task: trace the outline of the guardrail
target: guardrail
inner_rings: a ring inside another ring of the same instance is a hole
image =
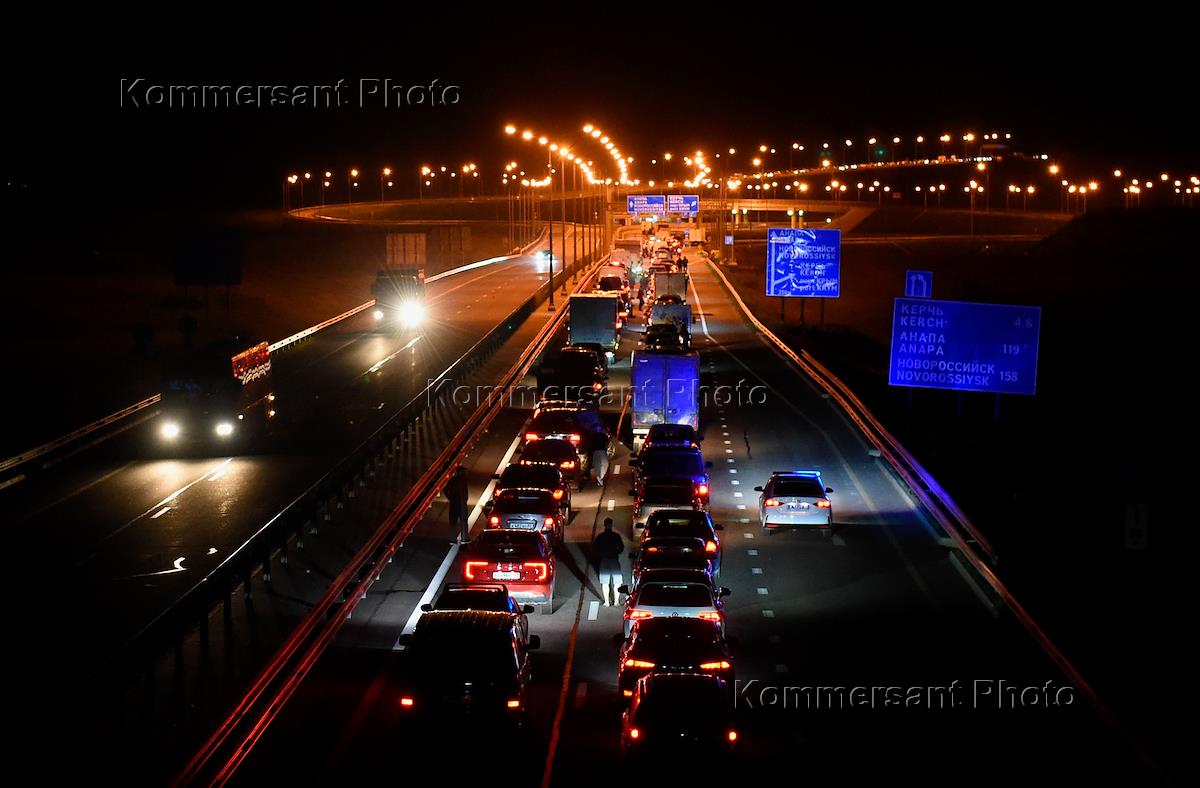
[[[507,393],[519,383],[562,324],[568,312],[564,309],[556,313],[542,328],[494,388],[489,389],[486,399],[476,408],[441,453],[345,567],[252,684],[239,703],[184,768],[173,784],[188,785],[199,782],[215,785],[225,785],[302,682],[333,638],[436,498],[461,458],[468,453],[507,401]],[[541,293],[558,284],[549,281],[519,311],[540,302]],[[586,288],[591,273],[577,283],[576,292]],[[589,265],[591,272],[606,258]]]
[[[1127,742],[1139,759],[1151,770],[1161,774],[1159,767],[1073,664],[1007,588],[989,564],[995,564],[995,554],[990,543],[935,479],[883,425],[843,381],[804,350],[797,353],[757,319],[717,264],[705,256],[711,270],[715,272],[746,318],[770,343],[827,393],[859,429],[954,543],[973,568],[1086,700],[1096,714],[1114,733]]]
[[[37,447],[0,461],[0,473],[5,473],[67,446],[90,434],[111,426],[132,415],[158,403],[161,399],[161,394],[156,394]],[[339,322],[343,321],[375,305],[376,300],[372,299],[338,315],[269,345],[269,351],[273,353],[279,351]],[[545,241],[547,231],[543,230],[538,237],[513,254],[495,257],[457,267],[427,279],[427,283],[435,282],[453,275],[513,259],[530,253]],[[22,481],[26,474],[20,474],[0,482],[0,489]]]

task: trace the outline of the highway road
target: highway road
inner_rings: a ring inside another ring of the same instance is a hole
[[[702,411],[704,456],[713,462],[712,518],[725,525],[723,585],[732,589],[726,608],[738,676],[738,722],[744,747],[735,765],[742,773],[788,785],[807,780],[848,781],[920,779],[923,784],[991,784],[1062,779],[1124,783],[1142,780],[1127,745],[1106,729],[1036,643],[932,527],[929,520],[836,407],[751,329],[712,272],[696,259],[690,296],[701,323],[695,330],[708,400]],[[629,445],[620,446],[605,487],[575,493],[576,510],[560,560],[554,614],[530,616],[531,631],[543,640],[534,658],[530,729],[512,736],[488,726],[441,724],[421,728],[403,724],[397,703],[406,668],[395,642],[442,580],[462,576],[457,547],[446,548],[444,507],[435,506],[405,548],[411,560],[385,574],[234,778],[236,784],[346,784],[355,779],[430,780],[441,784],[608,785],[637,778],[618,759],[619,704],[615,688],[620,608],[601,607],[594,573],[588,574],[588,544],[607,515],[630,544]],[[758,526],[756,486],[776,469],[819,468],[833,490],[835,529],[763,535]],[[469,460],[474,503],[486,497],[486,480],[511,457],[527,411],[507,409]],[[709,762],[668,764],[674,779],[714,779]],[[627,385],[632,333],[627,329],[609,389]],[[616,428],[620,403],[606,407],[605,417]]]
[[[376,330],[370,309],[273,356],[278,431],[268,451],[257,455],[167,458],[157,454],[155,419],[6,491],[0,500],[8,540],[16,540],[22,555],[45,557],[17,568],[17,585],[40,589],[37,610],[28,612],[43,649],[30,656],[33,668],[57,666],[59,657],[78,669],[101,662],[340,459],[546,281],[545,263],[523,257],[460,273],[428,286],[428,324],[421,335]]]

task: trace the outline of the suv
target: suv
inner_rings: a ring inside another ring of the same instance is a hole
[[[539,406],[528,425],[523,438],[525,448],[535,441],[547,438],[556,438],[568,440],[575,447],[584,461],[589,461],[587,449],[594,438],[601,438],[606,442],[610,456],[612,455],[611,435],[598,412],[591,408],[566,406],[562,407]]]
[[[542,489],[508,488],[497,494],[492,500],[487,523],[487,529],[497,529],[542,532],[554,546],[562,545],[563,539],[564,520],[559,504],[552,492]]]
[[[661,617],[646,619],[635,624],[630,635],[623,640],[618,663],[618,688],[625,699],[633,696],[638,679],[652,671],[695,672],[720,676],[730,686],[734,685],[733,661],[728,644],[716,624],[693,618],[679,618]]]
[[[636,469],[636,482],[633,494],[639,496],[647,484],[656,481],[685,480],[692,482],[695,497],[703,509],[707,509],[710,490],[710,480],[707,470],[712,467],[712,462],[706,462],[698,448],[674,448],[665,446],[648,450],[644,448],[637,456],[629,460],[629,465]]]
[[[549,438],[535,441],[527,445],[521,453],[520,465],[547,465],[558,469],[568,485],[577,481],[582,482],[579,473],[579,459],[576,447],[566,440],[553,438]]]
[[[540,638],[535,634],[523,639],[517,615],[505,612],[473,610],[435,611],[423,614],[411,634],[400,635],[400,645],[405,647],[406,674],[397,701],[404,714],[419,716],[467,712],[491,715],[518,725],[524,724],[527,712],[530,665],[529,651],[540,648]]]
[[[496,582],[503,582],[509,596],[529,603],[541,605],[540,613],[552,612],[555,580],[555,562],[550,543],[544,534],[538,532],[491,529],[484,529],[469,549],[463,568],[464,578],[471,588],[492,588]]]
[[[545,463],[510,463],[501,474],[494,475],[493,479],[497,480],[494,492],[495,497],[510,489],[538,489],[547,491],[558,503],[565,520],[569,515],[571,504],[571,488],[565,470]]]
[[[696,484],[689,478],[671,478],[669,479],[651,479],[640,481],[633,492],[635,496],[634,511],[634,528],[643,526],[654,512],[660,509],[686,509],[703,510],[702,501],[697,498]]]
[[[638,343],[638,348],[643,349],[668,350],[686,350],[686,342],[675,323],[658,323],[646,326]]]
[[[699,437],[695,429],[689,424],[664,424],[651,425],[648,432],[641,445],[641,451],[645,452],[653,448],[669,447],[674,448],[699,448]]]
[[[661,757],[674,755],[681,750],[688,750],[704,759],[707,766],[711,767],[714,755],[732,753],[739,738],[733,720],[731,693],[726,682],[718,676],[704,674],[655,672],[638,680],[629,708],[622,715],[621,752],[627,758],[652,755]]]
[[[810,525],[828,528],[833,526],[831,501],[826,496],[834,490],[825,486],[819,471],[815,470],[775,471],[764,486],[755,486],[755,491],[761,492],[759,509],[760,523],[764,533],[772,533],[777,527]]]
[[[528,622],[526,614],[534,612],[534,607],[528,604],[518,605],[513,599],[507,587],[503,583],[481,584],[448,583],[435,603],[421,605],[421,611],[426,612],[452,610],[488,610],[508,613],[518,616],[523,641],[528,641]]]
[[[705,544],[705,551],[712,563],[713,576],[719,576],[721,571],[722,547],[717,531],[723,530],[723,526],[713,522],[709,514],[704,511],[659,509],[650,516],[644,525],[640,525],[643,540],[670,536],[701,538]]]

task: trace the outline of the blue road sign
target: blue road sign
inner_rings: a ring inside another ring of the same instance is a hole
[[[734,245],[734,236],[731,234],[726,234],[724,237],[724,245]]]
[[[1041,311],[1040,307],[989,304],[913,298],[895,298],[889,373],[889,385],[1032,395],[1036,393],[1037,358]]]
[[[682,195],[672,194],[667,196],[667,212],[673,214],[678,214],[686,216],[694,216],[698,214],[699,210],[699,195]]]
[[[627,197],[628,212],[633,214],[664,215],[666,212],[666,200],[664,195],[652,195],[645,194],[641,195],[631,195]]]
[[[840,294],[840,229],[823,229],[769,228],[768,233],[766,277],[766,294],[774,296],[838,298]]]
[[[905,297],[916,298],[932,298],[932,293],[933,275],[931,271],[909,270],[905,274]]]

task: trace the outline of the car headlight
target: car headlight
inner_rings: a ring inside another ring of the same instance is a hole
[[[425,316],[425,309],[423,304],[416,302],[409,302],[404,305],[401,310],[401,320],[404,326],[408,328],[414,328],[419,326],[423,323]]]
[[[172,421],[165,421],[162,426],[160,432],[163,438],[170,440],[174,439],[179,436],[181,429],[177,423]]]
[[[216,434],[221,437],[228,437],[233,433],[234,427],[232,423],[226,422],[221,422],[216,425],[215,430]]]
[[[384,316],[384,312],[382,310],[376,309],[373,313],[375,320],[382,320]]]

